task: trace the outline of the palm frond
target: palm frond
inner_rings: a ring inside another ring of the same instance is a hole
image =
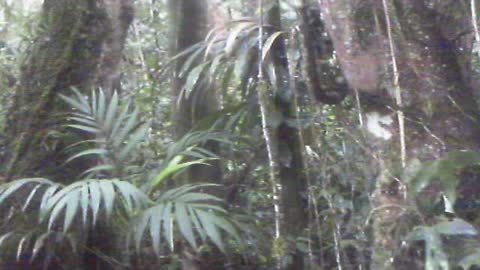
[[[149,200],[143,192],[128,182],[115,179],[111,180],[101,180],[91,179],[76,182],[67,186],[54,183],[47,179],[39,178],[17,180],[0,186],[0,206],[9,205],[8,199],[13,197],[17,200],[21,200],[15,194],[21,191],[27,194],[21,209],[25,212],[28,207],[34,204],[31,202],[40,200],[40,203],[35,210],[39,212],[39,223],[47,222],[49,230],[55,230],[57,225],[62,227],[64,232],[67,232],[75,218],[81,216],[83,227],[94,226],[99,218],[100,214],[104,212],[104,217],[107,222],[111,219],[113,211],[119,207],[121,207],[126,210],[127,214],[133,215],[135,211],[145,208]],[[59,219],[63,219],[61,226],[59,224]]]
[[[71,97],[63,95],[59,95],[62,99],[76,110],[68,118],[69,122],[68,127],[91,134],[92,138],[75,144],[75,146],[82,146],[83,150],[72,155],[67,162],[80,158],[84,158],[88,156],[93,156],[97,158],[97,165],[93,168],[88,169],[85,173],[90,175],[94,175],[103,172],[108,172],[111,177],[124,177],[127,169],[136,155],[136,151],[147,136],[149,127],[149,123],[139,124],[139,111],[135,109],[131,111],[129,102],[122,104],[117,93],[114,93],[111,98],[107,98],[102,90],[92,92],[92,95],[88,98],[82,95],[75,89],[73,89],[75,96]],[[85,146],[92,145],[93,142],[93,146],[84,148]]]
[[[63,218],[62,226],[64,233],[68,231],[72,223],[75,218],[81,216],[82,222],[82,226],[86,228],[91,225],[95,226],[102,212],[104,220],[110,222],[114,210],[122,206],[130,216],[137,210],[143,208],[148,204],[148,199],[145,194],[133,185],[128,182],[114,179],[112,180],[104,180],[90,179],[77,182],[63,188],[53,195],[49,197],[40,209],[40,222],[48,221],[48,227],[51,231],[57,223],[59,219]]]
[[[33,205],[34,199],[39,196],[43,196],[43,198],[47,198],[52,194],[62,188],[62,185],[53,182],[47,179],[41,178],[30,178],[26,179],[22,179],[14,181],[1,185],[0,186],[0,206],[6,206],[10,205],[7,199],[14,198],[18,201],[23,200],[17,196],[17,193],[21,193],[21,195],[26,195],[23,205],[21,208],[22,212],[26,212],[29,207]],[[41,204],[44,203],[43,199]],[[39,195],[42,193],[43,191],[43,195]]]
[[[43,231],[42,228],[37,228],[27,231],[12,231],[0,236],[0,249],[4,254],[7,250],[14,256],[17,261],[28,260],[32,263],[42,252],[49,255],[42,259],[46,266],[49,262],[53,258],[54,254],[58,254],[61,250],[62,254],[65,254],[65,248],[68,248],[74,255],[79,249],[78,243],[76,240],[71,234],[55,231]]]
[[[181,60],[183,62],[176,76],[183,78],[185,82],[182,93],[178,98],[177,102],[181,102],[184,98],[188,98],[192,96],[201,96],[205,93],[199,91],[207,91],[213,87],[196,87],[202,83],[209,85],[221,78],[230,83],[222,85],[223,92],[227,92],[232,83],[238,83],[237,87],[246,92],[250,81],[254,78],[258,61],[258,45],[259,41],[258,30],[260,26],[257,20],[249,18],[236,20],[227,23],[226,27],[218,27],[210,31],[204,40],[186,49],[171,59],[167,68],[172,68],[171,63]],[[266,31],[263,40],[265,45],[262,51],[261,56],[267,70],[273,65],[268,56],[275,42],[280,39],[278,37],[287,32],[281,31]],[[264,28],[271,29],[272,25],[263,25]],[[269,80],[274,81],[276,76],[272,76]],[[231,75],[236,75],[233,79]]]
[[[213,141],[228,144],[232,144],[229,134],[222,132],[215,132],[211,129],[207,130],[192,131],[186,134],[179,140],[170,144],[166,151],[166,155],[158,169],[147,183],[147,187],[150,195],[159,188],[161,183],[170,176],[180,173],[187,168],[194,165],[209,165],[209,161],[220,158],[216,154],[202,146],[209,141]]]
[[[172,160],[178,156],[186,156],[194,158],[206,159],[211,158],[218,158],[218,156],[210,151],[202,147],[206,142],[210,141],[214,141],[227,144],[232,144],[231,140],[230,135],[224,132],[216,132],[211,129],[207,130],[192,131],[186,134],[179,140],[170,144],[166,151],[166,155],[165,160],[168,161]]]
[[[130,238],[134,243],[138,252],[144,239],[148,233],[152,241],[155,252],[159,255],[163,241],[173,252],[174,246],[174,231],[178,231],[183,238],[195,249],[198,247],[199,240],[202,242],[210,241],[220,249],[225,251],[225,246],[222,237],[222,232],[233,238],[239,243],[241,243],[236,227],[229,220],[226,216],[226,212],[219,204],[222,200],[215,196],[194,191],[199,189],[214,186],[210,184],[192,184],[173,189],[163,193],[153,206],[147,209],[137,216],[132,223],[130,234]]]

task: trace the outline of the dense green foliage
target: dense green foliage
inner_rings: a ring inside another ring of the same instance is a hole
[[[480,151],[480,140],[474,141],[479,112],[436,77],[436,70],[459,70],[460,60],[468,62],[472,86],[463,92],[473,91],[478,98],[479,56],[471,49],[466,56],[452,48],[450,57],[457,57],[452,65],[423,67],[420,52],[410,48],[411,43],[429,45],[409,36],[410,18],[417,20],[422,12],[398,0],[389,8],[358,4],[352,12],[334,19],[353,18],[361,23],[351,40],[359,54],[377,49],[379,54],[391,56],[391,52],[364,38],[372,31],[398,50],[399,66],[385,68],[379,91],[361,89],[363,81],[352,77],[374,68],[369,59],[364,66],[355,64],[357,54],[349,55],[330,30],[335,21],[322,18],[319,9],[329,5],[316,1],[216,1],[208,10],[211,21],[204,39],[180,52],[173,51],[171,16],[168,1],[135,0],[136,12],[121,55],[120,79],[115,90],[96,87],[88,92],[70,86],[51,98],[69,113],[51,116],[57,124],[45,137],[40,148],[46,152],[59,147],[64,159],[56,165],[60,168],[81,164],[75,177],[54,182],[48,175],[33,178],[11,179],[0,183],[0,267],[11,261],[43,266],[72,265],[69,260],[92,252],[110,265],[130,269],[423,269],[427,270],[470,269],[480,266]],[[6,128],[15,93],[23,74],[30,45],[49,34],[39,25],[40,7],[28,9],[4,0],[0,5],[3,12],[0,51],[0,126]],[[175,108],[187,104],[194,124],[189,132],[179,137],[175,132]],[[113,254],[90,243],[94,232],[106,235],[121,252]],[[204,183],[200,170],[217,166],[222,176]],[[438,11],[438,19],[455,21],[460,11],[454,7]],[[1,136],[2,163],[8,163],[10,142]],[[449,46],[458,41],[444,37],[452,30],[440,28],[437,39]],[[197,111],[210,106],[216,111],[198,118]],[[397,88],[403,91],[404,104],[394,99]],[[385,10],[385,14],[369,17],[367,10]],[[66,136],[71,144],[63,146],[59,141]],[[437,95],[434,91],[447,89],[447,95]],[[460,0],[464,8],[474,2]],[[384,22],[391,14],[394,25]],[[388,58],[383,65],[396,65]],[[353,1],[338,0],[347,6]],[[409,159],[402,160],[405,150]],[[19,29],[28,29],[22,36]]]

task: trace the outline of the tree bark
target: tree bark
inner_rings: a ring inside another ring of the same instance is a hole
[[[89,161],[81,160],[65,165],[65,161],[68,157],[63,148],[78,140],[77,136],[62,127],[62,118],[71,109],[58,99],[58,94],[71,95],[71,88],[77,88],[81,93],[88,94],[96,87],[103,87],[107,93],[111,93],[119,79],[119,67],[122,57],[122,53],[128,28],[133,18],[133,8],[131,0],[45,0],[42,11],[39,31],[27,53],[21,67],[21,76],[7,117],[6,138],[9,143],[6,164],[4,170],[7,180],[24,177],[44,177],[62,183],[72,182],[90,165]],[[119,245],[113,241],[113,232],[106,228],[97,228],[93,235],[95,239],[84,235],[77,235],[79,242],[86,241],[87,248],[100,250],[106,255],[119,258]],[[84,263],[74,269],[112,269],[110,265],[88,250],[80,260]]]
[[[291,99],[295,97],[294,89],[290,89],[290,83],[289,65],[287,56],[285,40],[283,36],[279,36],[271,48],[270,57],[275,70],[276,80],[272,82],[274,89],[274,110],[280,113],[283,120],[275,130],[275,138],[278,155],[279,177],[280,186],[281,230],[281,238],[285,246],[283,252],[288,252],[288,254],[284,254],[292,257],[291,261],[283,265],[282,269],[290,270],[299,269],[304,269],[305,254],[296,248],[296,239],[301,236],[308,224],[307,203],[306,197],[307,191],[307,185],[305,173],[305,165],[303,161],[303,149],[298,128],[293,127],[287,123],[287,119],[294,119],[297,117],[295,103]],[[281,11],[279,1],[275,0],[270,2],[271,6],[266,15],[266,24],[272,25],[275,31],[280,31],[282,28]]]
[[[120,67],[122,60],[123,51],[128,30],[134,18],[134,14],[133,3],[129,0],[104,0],[104,2],[100,4],[105,11],[108,17],[106,34],[102,49],[101,65],[97,77],[97,85],[101,87],[106,92],[107,96],[111,96],[114,91],[121,91],[120,83],[121,81],[121,72]]]
[[[372,196],[374,206],[378,209],[388,204],[408,204],[399,190],[393,193],[389,191],[393,183],[399,179],[402,168],[401,152],[405,149],[406,161],[416,159],[423,161],[438,159],[448,152],[455,150],[479,150],[478,112],[472,89],[470,60],[473,34],[469,29],[471,22],[467,16],[457,16],[468,11],[468,1],[444,1],[402,0],[386,1],[387,8],[383,8],[382,1],[372,0],[360,3],[350,0],[320,0],[324,20],[334,45],[337,56],[350,86],[359,90],[362,100],[362,109],[366,114],[366,129],[369,135],[368,142],[374,154],[379,172],[377,187]],[[387,208],[376,213],[373,228],[375,236],[372,269],[392,269],[391,259],[398,244],[387,229],[400,218],[400,213]],[[400,110],[403,114],[406,146],[401,145],[402,134],[400,128],[403,124],[395,116]],[[401,92],[400,99],[402,103],[399,109],[395,95],[398,88]],[[391,20],[390,30],[386,19],[389,15]],[[398,76],[398,86],[394,85],[395,76]],[[394,57],[398,74],[392,64]],[[389,46],[390,40],[393,45],[393,53]],[[388,30],[392,32],[389,40]]]
[[[9,110],[7,121],[6,136],[9,143],[5,174],[8,179],[29,176],[40,176],[63,182],[67,179],[74,179],[85,165],[79,163],[68,166],[62,166],[66,158],[62,151],[71,139],[60,126],[60,120],[57,116],[69,110],[57,98],[59,93],[70,95],[72,87],[89,94],[98,77],[100,85],[109,88],[113,81],[112,76],[116,76],[127,29],[133,15],[133,9],[129,0],[82,1],[64,0],[46,0],[43,6],[42,17],[40,24],[42,27],[27,54],[21,68],[21,78],[13,98],[13,104]]]
[[[180,71],[187,57],[176,60],[172,85],[172,101],[173,105],[172,116],[172,121],[174,124],[174,137],[178,139],[185,135],[194,128],[196,123],[204,117],[218,110],[218,103],[215,93],[210,90],[205,89],[206,85],[199,80],[196,87],[188,97],[184,96],[183,90],[185,83],[185,79],[179,76]],[[170,55],[174,56],[193,45],[203,41],[208,32],[208,27],[210,23],[209,12],[209,6],[210,2],[207,0],[168,0],[171,25],[172,29],[171,36]],[[187,175],[190,179],[187,181],[208,182],[218,182],[222,177],[222,170],[218,161],[214,161],[210,166],[197,165],[192,168]],[[208,142],[206,147],[215,153],[218,147],[216,143]]]

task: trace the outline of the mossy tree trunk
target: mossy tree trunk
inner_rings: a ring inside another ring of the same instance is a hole
[[[43,7],[42,14],[37,35],[28,51],[21,66],[21,78],[13,98],[13,102],[8,114],[6,136],[9,143],[5,172],[7,179],[38,176],[46,177],[60,181],[72,181],[82,169],[83,164],[76,164],[67,167],[63,166],[66,157],[62,151],[70,139],[60,126],[59,115],[68,110],[58,99],[58,93],[71,95],[71,88],[76,88],[87,95],[93,87],[100,85],[111,89],[112,77],[117,76],[119,63],[127,28],[133,18],[133,9],[129,0],[108,0],[102,1],[78,0],[45,0]]]
[[[373,224],[374,238],[374,250],[372,256],[372,269],[393,269],[393,256],[399,245],[389,228],[401,219],[401,211],[392,210],[388,205],[407,205],[408,194],[404,194],[401,176],[404,166],[413,160],[428,161],[443,157],[447,152],[455,150],[478,150],[480,145],[478,125],[478,112],[471,85],[471,73],[470,60],[473,33],[469,30],[471,23],[468,17],[460,14],[468,14],[469,1],[439,1],[435,2],[420,0],[366,1],[359,5],[353,0],[320,0],[326,26],[333,41],[336,53],[351,88],[356,88],[360,94],[368,140],[378,171],[377,185],[372,197],[373,206],[377,209],[383,209],[376,212]]]
[[[3,172],[8,180],[24,177],[44,177],[62,183],[71,183],[91,164],[85,160],[64,164],[68,156],[64,148],[81,137],[87,136],[72,133],[62,127],[62,120],[70,108],[57,98],[59,94],[71,95],[73,87],[88,96],[94,88],[101,87],[108,93],[112,93],[118,83],[120,76],[119,66],[122,59],[122,53],[128,28],[133,18],[133,5],[131,0],[44,0],[37,35],[26,53],[21,66],[21,76],[8,114],[6,130],[6,138],[9,143]],[[79,235],[79,241],[86,241],[89,250],[97,249],[105,255],[119,259],[119,244],[112,242],[113,232],[102,225],[88,235]],[[112,265],[88,250],[79,260],[80,264],[74,269],[112,269]]]

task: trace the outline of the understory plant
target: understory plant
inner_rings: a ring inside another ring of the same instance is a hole
[[[109,99],[102,91],[93,91],[91,97],[86,97],[74,89],[75,96],[60,96],[73,110],[67,117],[68,128],[80,131],[83,135],[88,134],[87,138],[68,147],[67,151],[73,154],[66,162],[78,159],[84,159],[92,164],[81,176],[79,180],[67,185],[41,178],[19,179],[0,186],[0,209],[10,214],[2,216],[2,233],[0,240],[0,249],[2,255],[14,256],[16,260],[32,262],[40,256],[46,267],[60,249],[67,247],[74,253],[83,252],[85,240],[82,233],[97,229],[98,223],[122,227],[119,236],[127,248],[139,252],[146,246],[152,247],[156,255],[172,252],[180,243],[188,244],[195,251],[201,244],[212,245],[225,252],[225,234],[240,244],[240,238],[236,227],[222,206],[222,199],[204,192],[217,185],[197,183],[166,189],[163,182],[192,165],[205,164],[216,156],[200,146],[208,140],[227,141],[221,134],[207,131],[192,132],[168,147],[163,160],[156,161],[154,168],[146,169],[139,161],[140,148],[148,143],[149,123],[141,123],[139,112],[128,103],[123,102],[115,92]]]

